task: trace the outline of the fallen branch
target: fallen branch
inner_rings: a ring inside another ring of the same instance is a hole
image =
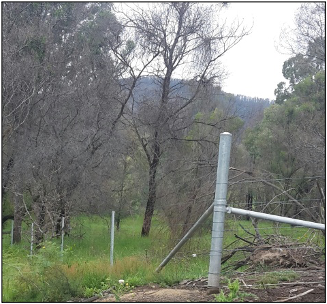
[[[259,232],[257,224],[258,224],[258,219],[254,218],[251,218],[251,221],[253,226],[255,230],[255,238],[258,239],[259,243],[263,244],[264,242],[264,241]]]
[[[236,234],[234,234],[235,237],[251,245],[254,245],[254,243],[247,240],[241,237]]]
[[[241,251],[252,252],[256,249],[251,247],[246,246],[248,247],[243,247],[237,248],[233,250],[232,251],[231,253],[223,257],[222,256],[221,264],[223,264],[232,257],[233,257],[233,255],[237,252]]]
[[[239,226],[247,233],[254,237],[256,236],[250,232],[246,229],[239,223]]]
[[[285,302],[293,299],[298,298],[307,294],[313,291],[315,289],[311,289],[307,291],[299,294],[295,296],[287,298],[285,298],[281,300],[273,301],[274,302]]]
[[[101,297],[98,295],[94,295],[96,296],[93,296],[89,298],[86,299],[82,299],[81,302],[86,303],[92,302],[98,299],[99,298]]]
[[[320,281],[316,282],[287,282],[271,283],[267,283],[263,285],[266,286],[276,286],[285,285],[289,286],[304,285],[310,285],[321,284],[325,284],[325,281]],[[244,287],[254,288],[258,287],[258,289],[262,289],[262,284],[244,284]],[[245,282],[242,279],[243,283]]]

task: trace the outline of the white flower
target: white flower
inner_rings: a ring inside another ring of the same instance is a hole
[[[192,257],[196,257],[197,255],[196,254],[192,254]]]
[[[121,278],[118,282],[120,283],[118,284],[124,284],[125,281],[122,279]]]

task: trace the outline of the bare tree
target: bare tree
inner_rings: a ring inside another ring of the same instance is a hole
[[[318,70],[325,66],[325,3],[319,2],[302,3],[295,16],[295,28],[284,28],[281,34],[281,50],[285,51],[292,56],[299,55],[299,54],[306,58],[315,65]]]
[[[182,2],[154,4],[148,9],[138,6],[129,6],[128,10],[121,12],[123,23],[132,35],[135,46],[134,54],[139,54],[139,60],[132,60],[128,63],[121,61],[129,70],[131,75],[136,75],[135,71],[144,71],[143,75],[151,76],[158,89],[151,92],[151,97],[145,98],[134,96],[130,114],[133,122],[133,127],[145,154],[148,164],[148,195],[141,236],[148,236],[157,197],[157,176],[162,156],[165,151],[165,146],[176,123],[187,107],[194,102],[206,83],[215,82],[222,75],[219,60],[224,53],[234,46],[248,33],[238,22],[229,26],[223,18],[223,9],[220,4],[210,5]],[[177,83],[172,80],[184,74],[195,81],[189,82],[185,81]],[[187,89],[190,84],[194,87],[192,93]],[[188,91],[188,95],[184,94]]]
[[[58,233],[58,224],[63,216],[67,217],[80,183],[85,183],[88,171],[96,169],[110,151],[110,141],[121,115],[119,92],[115,70],[108,50],[109,42],[119,35],[121,28],[110,10],[111,4],[63,3],[4,3],[2,7],[3,11],[3,56],[7,59],[3,62],[4,74],[2,109],[4,131],[3,136],[4,175],[3,194],[13,192],[22,197],[28,193],[33,203],[31,207],[25,204],[26,210],[36,215],[37,241],[41,241],[44,233],[47,229],[52,231],[54,235]],[[15,217],[21,222],[22,215],[20,200],[16,200]]]

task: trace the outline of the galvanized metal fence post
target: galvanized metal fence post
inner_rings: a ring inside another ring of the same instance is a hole
[[[31,237],[30,252],[31,257],[33,254],[33,250],[34,234],[34,223],[32,223],[31,226]]]
[[[62,217],[61,230],[61,258],[63,258],[63,254],[64,242],[64,227],[65,217]]]
[[[112,211],[111,227],[111,231],[110,246],[110,265],[113,265],[113,261],[114,245],[114,225],[115,215],[115,211]]]
[[[14,226],[14,220],[12,220],[11,231],[11,245],[13,245],[13,240]]]
[[[218,288],[221,268],[221,263],[222,251],[224,228],[224,221],[226,209],[227,188],[231,146],[232,136],[229,132],[225,132],[220,134],[219,153],[218,158],[218,162],[216,186],[213,215],[212,238],[211,244],[210,259],[208,279],[208,287]]]

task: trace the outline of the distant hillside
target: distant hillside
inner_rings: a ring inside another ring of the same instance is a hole
[[[256,98],[240,95],[236,95],[222,91],[218,88],[214,88],[213,91],[216,91],[214,100],[209,108],[215,109],[218,105],[222,106],[232,114],[237,116],[244,120],[246,127],[250,125],[253,117],[262,115],[264,109],[270,106],[273,102],[272,100],[254,97]],[[151,98],[155,99],[161,96],[161,87],[158,79],[147,77],[143,77],[138,83],[133,95],[134,95],[134,101],[141,102],[143,98]],[[186,81],[179,79],[174,79],[171,83],[171,87],[173,90],[173,95],[183,96],[185,98],[191,97],[190,87],[188,86]]]
[[[259,114],[263,114],[264,109],[268,108],[273,102],[272,100],[254,97],[255,98],[242,95],[236,95],[229,93],[222,92],[222,98],[229,102],[231,108],[233,113],[241,118],[246,122],[253,117]]]

